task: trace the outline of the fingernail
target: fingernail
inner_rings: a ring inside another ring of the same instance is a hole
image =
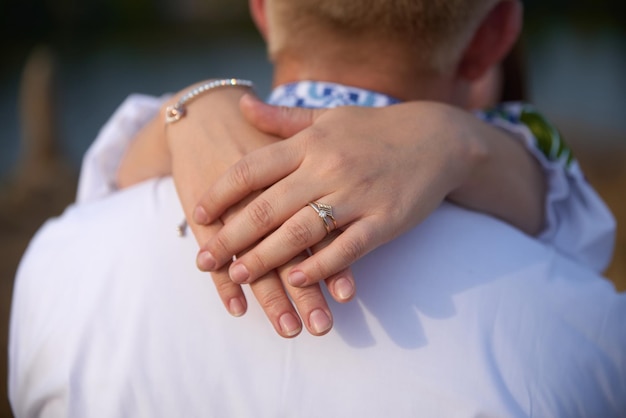
[[[289,313],[284,313],[279,319],[280,328],[285,336],[291,337],[297,335],[301,330],[301,325],[299,321],[293,314]]]
[[[332,322],[329,316],[321,309],[317,309],[310,313],[309,319],[310,325],[313,330],[318,334],[322,334],[328,331],[332,327]]]
[[[232,266],[229,271],[229,275],[232,281],[236,283],[243,283],[247,281],[250,276],[248,269],[241,263],[237,263]]]
[[[354,288],[351,281],[344,277],[338,279],[335,283],[335,292],[341,300],[346,300],[352,297],[354,292]]]
[[[216,268],[216,261],[212,254],[208,251],[203,251],[198,254],[197,259],[197,264],[200,270],[205,271],[210,271]]]
[[[306,277],[304,273],[300,271],[296,270],[289,273],[288,277],[288,281],[290,285],[295,286],[297,287],[302,286],[306,283]]]
[[[241,299],[239,298],[232,298],[229,303],[229,311],[233,316],[238,317],[242,316],[245,313],[246,309],[245,305]]]
[[[204,225],[208,223],[208,216],[204,208],[203,207],[198,205],[194,210],[193,217],[194,222],[197,224]]]

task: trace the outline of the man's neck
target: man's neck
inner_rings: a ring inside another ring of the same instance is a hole
[[[331,45],[331,47],[315,49],[315,53],[282,54],[274,59],[274,86],[305,80],[326,81],[357,87],[385,94],[404,101],[415,100],[428,100],[444,102],[463,106],[462,100],[456,92],[453,77],[432,72],[420,71],[416,60],[411,58],[410,51],[398,45],[381,43],[372,45],[372,40],[366,40],[367,45],[360,46],[358,40],[348,47],[329,42],[319,42],[320,45]]]

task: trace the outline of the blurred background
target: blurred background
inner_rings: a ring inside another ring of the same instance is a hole
[[[176,2],[161,0],[0,0],[0,33],[2,37],[0,67],[0,355],[0,375],[6,376],[7,324],[13,280],[18,261],[32,235],[45,219],[60,213],[73,199],[81,157],[105,121],[128,94],[135,92],[156,95],[176,91],[194,82],[211,77],[239,77],[253,79],[261,96],[268,94],[271,69],[265,58],[263,44],[248,16],[246,0],[180,0]],[[626,14],[622,0],[527,0],[524,38],[529,96],[531,101],[557,125],[573,149],[588,177],[619,219],[618,244],[614,260],[607,274],[620,290],[626,290],[626,80]],[[10,416],[8,405],[2,398],[0,416]],[[0,380],[0,392],[6,393],[6,378]]]

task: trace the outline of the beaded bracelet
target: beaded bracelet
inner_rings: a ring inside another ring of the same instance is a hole
[[[166,107],[165,120],[166,124],[172,123],[177,121],[184,117],[186,113],[185,105],[196,97],[208,91],[219,87],[232,86],[238,86],[253,87],[252,81],[240,79],[232,78],[230,79],[219,79],[204,83],[192,89],[180,98],[176,104]]]

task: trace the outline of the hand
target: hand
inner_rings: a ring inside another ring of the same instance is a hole
[[[243,155],[253,149],[276,141],[277,139],[250,128],[241,116],[237,104],[244,90],[233,88],[214,91],[197,99],[188,109],[188,115],[177,123],[164,127],[163,114],[159,115],[137,135],[122,162],[118,174],[118,186],[126,187],[148,178],[172,173],[187,219],[191,219],[191,210],[209,183]],[[303,289],[284,286],[276,271],[270,271],[250,287],[277,332],[284,337],[296,336],[302,330],[302,322],[313,335],[321,335],[329,331],[332,326],[332,315],[318,285]],[[247,302],[240,285],[235,284],[229,279],[226,268],[212,273],[213,280],[224,304],[231,314],[238,316],[243,315],[247,308]],[[233,208],[212,225],[200,226],[190,223],[191,229],[198,242],[206,242],[221,226],[221,220],[228,221],[237,208]],[[291,297],[300,315],[295,310],[287,295]],[[292,263],[300,262],[303,257],[299,255]]]
[[[287,140],[262,148],[247,155],[223,175],[202,199],[193,219],[202,224],[217,218],[229,207],[254,192],[271,186],[224,226],[221,231],[204,245],[199,266],[206,269],[219,268],[229,259],[229,255],[252,245],[269,233],[261,242],[231,265],[229,275],[237,283],[250,283],[270,269],[283,264],[295,255],[321,241],[327,235],[323,222],[307,203],[317,201],[332,205],[335,219],[343,232],[324,249],[304,260],[289,272],[289,283],[296,286],[308,285],[336,274],[369,251],[415,225],[436,208],[449,192],[457,187],[467,175],[469,144],[446,138],[459,136],[445,127],[450,124],[444,121],[448,107],[441,105],[404,104],[382,109],[354,108],[340,108],[329,110],[307,110],[268,107],[248,97],[240,104],[249,121],[264,131],[288,137],[308,124],[312,126]]]
[[[448,196],[463,205],[500,216],[520,225],[535,225],[542,216],[542,172],[521,145],[462,110],[438,103],[414,102],[379,109],[357,108],[340,108],[329,110],[290,109],[267,106],[250,97],[246,97],[240,102],[245,115],[252,124],[266,132],[292,138],[265,147],[248,154],[226,172],[201,199],[194,213],[194,221],[199,224],[210,223],[231,206],[253,193],[268,187],[203,246],[199,256],[199,268],[207,270],[219,268],[230,259],[230,255],[261,241],[230,266],[229,275],[235,283],[250,283],[273,268],[283,264],[305,249],[314,246],[327,235],[323,222],[306,203],[316,201],[331,205],[338,226],[342,232],[325,248],[293,267],[289,272],[288,281],[292,286],[306,286],[329,277],[336,282],[340,282],[342,271],[369,251],[418,224]]]

